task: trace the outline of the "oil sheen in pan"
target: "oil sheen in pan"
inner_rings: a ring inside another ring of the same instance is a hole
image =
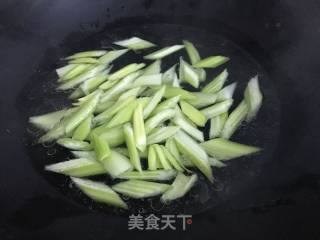
[[[59,58],[74,52],[89,49],[95,49],[103,47],[110,47],[113,41],[134,36],[138,36],[156,43],[161,47],[180,43],[184,39],[192,41],[199,50],[202,57],[221,54],[231,58],[230,62],[219,68],[207,71],[207,81],[204,85],[227,66],[229,73],[229,79],[227,83],[238,82],[233,108],[240,102],[243,96],[243,92],[250,77],[258,74],[264,98],[262,107],[256,119],[249,124],[242,126],[231,139],[247,144],[260,146],[264,149],[260,154],[232,160],[227,163],[228,167],[221,169],[212,169],[215,177],[215,183],[211,185],[200,173],[198,182],[186,196],[169,204],[164,205],[159,201],[159,197],[141,200],[125,199],[129,206],[130,212],[136,213],[140,212],[147,213],[152,212],[173,214],[178,213],[196,214],[229,202],[233,205],[250,204],[250,196],[254,191],[255,186],[261,181],[259,177],[264,170],[263,167],[272,157],[276,147],[279,128],[280,113],[278,97],[272,81],[261,65],[239,46],[220,35],[183,25],[167,24],[122,24],[121,26],[109,27],[104,31],[95,34],[80,42],[71,42],[67,41],[62,44],[63,54]],[[46,144],[45,146],[34,144],[36,139],[39,135],[38,131],[31,131],[26,119],[26,130],[27,141],[26,148],[32,160],[31,164],[37,169],[38,173],[59,190],[59,192],[67,198],[71,199],[83,207],[103,212],[115,214],[126,214],[124,211],[98,203],[92,201],[79,191],[70,181],[68,177],[43,171],[44,165],[65,160],[71,157],[68,150],[63,149],[55,145]],[[29,116],[43,113],[61,108],[71,103],[66,100],[66,94],[55,90],[57,77],[54,72],[57,57],[48,57],[43,59],[41,71],[32,77],[21,93],[24,100],[24,105],[28,107],[21,113],[24,120]],[[185,50],[169,56],[163,60],[162,71],[178,62],[180,54],[188,60]],[[125,63],[144,61],[140,55],[130,53],[120,59],[115,63],[114,70]],[[111,184],[111,180],[106,176],[92,178]],[[205,131],[207,137],[209,129],[207,124]],[[61,49],[57,50],[61,54]]]

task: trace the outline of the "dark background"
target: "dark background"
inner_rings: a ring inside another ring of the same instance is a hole
[[[294,0],[278,1],[274,0],[246,1],[239,0],[191,1],[158,1],[150,0],[112,1],[56,0],[10,1],[2,0],[0,4],[0,120],[1,124],[0,133],[1,156],[0,161],[0,239],[117,239],[126,237],[154,237],[154,233],[127,232],[127,218],[91,211],[76,204],[61,194],[43,179],[32,165],[24,145],[24,127],[21,123],[19,95],[28,83],[29,79],[45,68],[41,64],[46,57],[57,60],[66,53],[65,45],[79,42],[100,31],[108,31],[108,24],[119,24],[143,19],[155,23],[181,23],[205,29],[210,31],[221,23],[236,31],[227,33],[229,38],[251,54],[274,79],[281,103],[282,115],[280,124],[281,130],[278,149],[273,159],[265,165],[261,179],[249,192],[244,192],[231,201],[227,201],[208,211],[193,216],[193,224],[186,233],[176,232],[156,232],[157,236],[166,238],[182,236],[186,239],[202,238],[233,239],[237,238],[258,239],[320,239],[319,221],[320,205],[319,112],[320,2],[315,0],[303,1]]]

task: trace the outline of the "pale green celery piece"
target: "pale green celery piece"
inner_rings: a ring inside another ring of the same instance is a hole
[[[180,71],[179,69],[180,74],[179,76],[180,80],[188,83],[194,87],[197,88],[199,87],[199,76],[198,71],[186,62],[184,61],[182,57],[180,57]]]
[[[82,58],[99,57],[107,53],[107,51],[103,50],[96,50],[92,51],[87,51],[76,53],[65,58],[68,59],[66,60],[81,58]]]
[[[115,178],[121,174],[122,174],[125,172],[130,171],[133,169],[132,165],[127,157],[115,151],[110,150],[110,156],[106,158],[103,160],[103,164],[105,168],[108,172],[112,178]]]
[[[197,92],[193,92],[193,93],[196,97],[196,99],[194,100],[187,100],[187,102],[196,108],[201,108],[206,107],[215,103],[217,99],[217,95],[215,94],[207,93]]]
[[[70,138],[61,138],[57,140],[57,143],[62,146],[69,149],[74,150],[82,150],[87,151],[92,149],[92,145],[87,142],[82,141],[74,140]]]
[[[53,128],[56,124],[60,122],[61,119],[65,116],[66,110],[67,109],[63,109],[61,110],[52,112],[41,115],[35,116],[30,117],[29,120],[30,123],[40,129],[43,130],[47,131]]]
[[[172,85],[175,77],[176,73],[175,71],[176,67],[177,64],[174,65],[167,70],[167,71],[163,73],[162,78],[162,82],[163,84]]]
[[[90,131],[91,131],[92,121],[93,116],[92,115],[88,115],[90,116],[86,118],[86,119],[82,121],[80,125],[76,128],[74,132],[73,131],[72,139],[82,141],[86,139],[89,135]]]
[[[147,144],[145,128],[144,123],[143,112],[143,108],[141,103],[139,103],[137,107],[134,111],[133,116],[133,127],[135,140],[136,146],[141,152],[144,152],[146,148]]]
[[[188,155],[184,155],[181,157],[183,166],[188,167],[195,167],[194,163],[192,162],[191,157],[188,156]]]
[[[225,123],[228,117],[228,113],[226,112],[215,117],[211,118],[210,123],[210,130],[209,135],[210,139],[219,137],[221,133]]]
[[[70,80],[71,79],[76,77],[81,74],[85,72],[90,68],[92,68],[92,65],[90,64],[79,64],[77,65],[65,74],[64,75],[60,77],[59,82],[65,82]]]
[[[184,171],[183,167],[181,166],[179,161],[166,149],[167,148],[161,145],[160,147],[161,147],[166,159],[168,160],[168,161],[177,171],[182,172]]]
[[[116,85],[122,80],[120,79],[112,81],[107,81],[106,81],[99,86],[98,88],[103,90],[106,91],[110,89]],[[108,80],[108,76],[107,79]]]
[[[166,87],[164,86],[159,90],[157,91],[151,99],[151,100],[144,109],[143,111],[143,115],[144,119],[147,119],[152,112],[157,106],[160,102],[165,92]]]
[[[129,156],[129,152],[127,148],[123,147],[116,147],[118,148],[113,148],[112,150],[117,152],[127,157],[131,157]]]
[[[111,153],[110,148],[108,142],[95,133],[94,132],[90,134],[91,144],[92,144],[96,157],[96,159],[100,162],[104,162],[105,159],[110,156]]]
[[[142,89],[143,91],[144,87],[135,87],[137,88],[133,88],[123,93],[119,96],[118,101],[121,101],[131,97],[138,97]]]
[[[92,97],[98,94],[100,94],[101,90],[99,90],[99,89],[89,94],[78,99],[77,98],[77,102],[76,102],[71,105],[78,106],[79,106],[91,99],[92,99]]]
[[[221,138],[217,138],[202,143],[201,145],[204,150],[211,156],[217,159],[218,160],[227,160],[240,157],[246,155],[252,154],[260,151],[261,149],[257,147],[251,146],[246,145],[234,142]]]
[[[151,130],[152,130],[159,125],[167,120],[171,119],[175,114],[175,110],[171,109],[167,109],[158,113],[152,117],[147,120],[145,124],[145,129],[147,134],[151,132]]]
[[[146,170],[141,172],[136,171],[126,172],[118,176],[118,178],[123,179],[129,179],[148,180],[163,181],[167,181],[172,179],[177,175],[177,171],[173,170],[158,170],[150,171]]]
[[[140,158],[138,151],[136,147],[136,143],[135,141],[133,129],[131,123],[128,123],[123,126],[123,130],[126,142],[127,147],[129,151],[130,160],[134,168],[139,171],[142,171],[141,163]]]
[[[116,102],[117,101],[110,101],[112,100],[102,103],[98,103],[94,112],[95,114],[99,114],[105,111],[109,108],[113,106]]]
[[[138,103],[139,102],[135,100],[130,103],[125,107],[115,114],[107,124],[108,127],[111,128],[116,126],[121,125],[130,121],[131,121],[133,114],[134,111]]]
[[[82,158],[96,161],[96,156],[94,151],[71,151],[71,152],[75,158]]]
[[[130,74],[124,78],[111,88],[106,91],[101,97],[101,101],[102,103],[112,99],[114,97],[119,94],[120,94],[126,90],[131,86],[133,81],[140,75],[140,72],[136,72],[131,74]],[[103,85],[101,85],[100,88],[103,89]]]
[[[237,85],[237,83],[233,83],[229,85],[220,90],[217,94],[217,101],[223,101],[229,99],[231,99],[232,98]]]
[[[114,206],[119,207],[124,209],[128,209],[128,207],[126,203],[121,199],[117,193],[113,191],[110,187],[102,183],[89,180],[85,179],[71,177],[72,180],[80,190],[84,192],[87,196],[96,201],[108,204]]]
[[[163,58],[167,56],[184,48],[184,45],[174,45],[172,46],[166,47],[152,53],[145,56],[144,55],[144,59],[154,60]]]
[[[198,51],[195,47],[194,44],[189,41],[185,40],[183,40],[183,43],[187,52],[188,55],[191,63],[194,64],[196,63],[201,59]]]
[[[180,104],[182,112],[194,123],[198,126],[204,126],[206,122],[206,118],[205,115],[188,103],[184,101],[181,101]]]
[[[112,68],[112,66],[111,66],[96,76],[89,79],[84,82],[80,85],[81,90],[86,94],[88,94],[95,90],[103,83],[108,79],[108,75]],[[113,85],[109,84],[111,85],[110,87]]]
[[[109,81],[114,81],[123,78],[127,76],[131,73],[135,72],[143,68],[146,65],[143,63],[138,64],[136,63],[132,63],[120,69],[113,73],[109,76]]]
[[[45,166],[45,170],[69,176],[78,177],[84,177],[93,176],[106,173],[108,172],[105,169],[101,164],[96,161],[92,159],[82,158],[78,158],[80,159],[74,159]]]
[[[161,71],[161,60],[157,60],[155,61],[146,67],[143,71],[143,75],[148,75],[159,74]]]
[[[156,45],[150,42],[137,37],[131,37],[131,38],[114,42],[114,44],[130,49],[135,50],[139,50],[148,48],[153,47],[157,46]]]
[[[182,197],[188,192],[189,192],[196,182],[198,178],[196,174],[190,175],[192,176],[187,176],[181,173],[179,173],[172,184],[172,187],[165,192],[161,197],[161,201],[165,203]]]
[[[100,64],[104,64],[107,65],[111,63],[115,60],[129,51],[128,49],[123,49],[119,50],[113,50],[108,52],[99,58],[99,62]]]
[[[86,71],[75,77],[62,84],[59,86],[58,87],[59,90],[66,90],[74,88],[85,81],[93,77],[94,77],[101,72],[107,67],[103,65],[99,65],[97,66],[93,66],[89,67]]]
[[[180,163],[181,166],[181,162],[182,163],[180,154],[175,142],[174,138],[173,137],[168,139],[167,140],[165,144],[165,146],[168,150]]]
[[[178,78],[177,74],[175,72],[173,81],[172,86],[174,87],[176,87],[180,88],[180,82],[181,82]]]
[[[228,111],[231,106],[233,102],[233,100],[231,99],[229,99],[222,102],[217,103],[209,107],[202,109],[201,111],[206,117],[208,119],[212,118],[221,114]]]
[[[177,97],[173,97],[166,100],[158,104],[158,106],[152,111],[151,116],[153,116],[162,111],[167,109],[174,108],[176,107],[180,99],[180,96],[175,96]]]
[[[85,94],[79,86],[78,88],[73,91],[69,96],[68,98],[73,100],[74,99],[80,98],[84,96]]]
[[[65,124],[65,131],[67,134],[72,132],[81,122],[93,113],[98,103],[102,92],[98,92],[97,94],[93,95],[91,99],[82,104],[76,112],[72,114]]]
[[[148,149],[148,169],[151,170],[156,170],[157,168],[157,157],[156,152],[154,148],[154,145],[150,145]]]
[[[229,58],[224,56],[212,56],[201,60],[194,64],[193,63],[193,67],[200,68],[215,68],[229,61]]]
[[[162,183],[153,182],[140,180],[136,180],[132,179],[134,180],[130,180],[122,182],[121,182],[112,186],[112,189],[119,193],[120,193],[129,197],[138,199],[143,198],[151,197],[159,195],[166,191],[170,188],[170,185]]]
[[[180,96],[180,100],[192,100],[196,99],[196,96],[192,93],[188,91],[178,87],[167,86],[166,89],[165,94],[165,98],[170,98],[178,96]]]
[[[94,64],[99,63],[99,60],[95,58],[86,57],[84,58],[79,58],[73,59],[69,61],[68,60],[68,64]]]
[[[199,80],[200,82],[204,82],[206,79],[207,75],[205,69],[200,69],[202,68],[198,69],[200,68],[196,69],[199,76]]]
[[[226,167],[227,165],[221,161],[214,158],[209,157],[208,159],[209,159],[210,166],[213,167],[219,168]]]
[[[169,138],[175,134],[180,128],[181,127],[173,126],[168,126],[166,127],[162,127],[158,129],[157,129],[151,133],[151,134],[147,136],[147,144],[149,145],[157,143],[165,142],[165,140]]]
[[[61,81],[61,78],[75,67],[78,65],[76,64],[70,64],[66,65],[57,69],[56,68],[56,72],[58,76],[60,79],[57,80],[60,81]]]
[[[101,113],[96,116],[95,115],[94,122],[95,124],[99,125],[104,123],[122,109],[126,107],[130,103],[135,100],[135,97],[131,96],[133,97],[128,97],[128,98],[124,100],[120,100],[120,99],[116,102],[115,102],[113,106],[109,107],[108,109]]]
[[[167,170],[172,169],[172,167],[170,163],[167,159],[163,150],[161,146],[157,144],[154,144],[153,146],[155,150],[157,156],[157,160],[159,160],[160,161],[163,168],[163,169]]]
[[[130,87],[132,88],[142,86],[154,86],[161,85],[162,81],[162,75],[160,72],[159,74],[145,75],[143,75],[137,78]]]
[[[94,130],[101,138],[108,142],[109,146],[111,147],[115,147],[120,145],[124,143],[125,141],[125,139],[122,126],[118,126],[113,128],[109,128],[105,125],[102,125]]]
[[[225,123],[222,131],[221,136],[223,138],[229,139],[238,128],[245,119],[248,113],[248,107],[245,101],[243,100],[230,114]]]
[[[194,126],[189,123],[182,114],[180,109],[177,106],[176,109],[176,114],[172,121],[178,126],[186,132],[191,136],[197,140],[201,142],[205,141],[204,140],[203,132],[199,130]]]
[[[255,117],[259,110],[261,106],[263,98],[263,96],[260,90],[258,78],[258,76],[255,76],[249,81],[244,93],[245,100],[248,106],[247,122],[253,119]]]
[[[174,138],[176,142],[180,152],[184,154],[189,156],[192,162],[209,180],[211,183],[214,180],[211,169],[208,159],[208,155],[207,154],[201,146],[185,133],[181,130],[176,133],[176,134]]]
[[[227,69],[224,70],[212,80],[211,81],[211,82],[206,85],[202,90],[203,93],[216,93],[220,90],[221,90],[223,86],[227,80],[229,74],[228,73]]]

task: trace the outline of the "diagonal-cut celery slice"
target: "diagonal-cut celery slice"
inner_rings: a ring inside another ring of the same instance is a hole
[[[134,134],[136,146],[141,152],[144,152],[146,148],[147,143],[143,115],[143,110],[142,105],[140,102],[137,107],[134,111],[133,116],[133,124]]]
[[[136,143],[135,141],[133,129],[130,123],[128,123],[123,126],[124,135],[126,140],[126,144],[129,151],[130,160],[135,169],[139,171],[142,171],[141,163],[140,158],[138,151],[136,147]]]

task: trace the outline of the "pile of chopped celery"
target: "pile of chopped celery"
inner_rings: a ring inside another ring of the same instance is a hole
[[[42,115],[30,117],[29,122],[46,133],[39,139],[40,143],[52,141],[70,150],[75,158],[46,166],[46,170],[68,176],[83,193],[94,200],[122,208],[129,208],[121,195],[139,199],[161,195],[161,201],[168,202],[182,197],[194,186],[198,178],[193,170],[198,169],[210,182],[214,181],[212,167],[220,168],[226,166],[225,161],[258,152],[260,148],[237,143],[229,140],[242,123],[254,119],[261,105],[262,97],[257,76],[250,79],[243,95],[243,100],[233,108],[233,94],[236,88],[236,83],[226,84],[229,73],[226,69],[212,79],[207,81],[206,68],[215,68],[229,61],[229,57],[219,56],[210,56],[202,60],[199,53],[191,42],[185,41],[180,45],[168,46],[143,56],[146,63],[134,63],[115,69],[112,64],[117,58],[124,58],[127,52],[139,50],[140,55],[146,48],[156,48],[155,44],[136,37],[113,43],[123,48],[116,50],[99,50],[80,52],[65,58],[67,65],[57,69],[59,90],[73,90],[68,97],[74,101],[71,107]],[[161,64],[165,57],[179,51],[186,51],[189,59],[177,58],[177,64],[163,71]],[[109,186],[100,182],[89,180],[91,176],[105,174],[114,179],[119,179],[116,184]],[[206,124],[210,124],[209,140],[205,141],[203,129]],[[182,87],[190,85],[199,91],[188,91]]]

